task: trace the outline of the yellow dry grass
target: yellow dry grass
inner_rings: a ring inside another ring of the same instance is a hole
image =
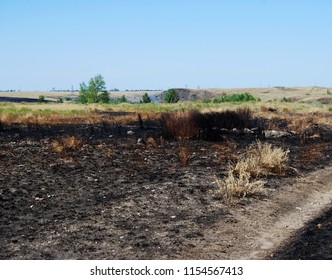
[[[59,139],[53,140],[51,143],[51,145],[54,151],[61,154],[65,154],[69,152],[71,150],[77,150],[81,148],[82,146],[82,140],[74,136],[66,136]]]
[[[249,146],[248,151],[244,155],[241,160],[236,163],[233,168],[233,172],[236,174],[248,173],[253,177],[257,177],[269,175],[277,175],[281,176],[284,175],[287,169],[288,157],[288,151],[284,151],[282,148],[274,147],[268,143],[264,143],[257,141],[256,143]]]
[[[225,180],[217,179],[218,188],[217,192],[217,196],[224,198],[226,201],[231,202],[235,198],[257,195],[262,195],[265,193],[264,186],[265,182],[257,178],[260,177],[270,175],[278,175],[280,176],[284,175],[287,169],[288,157],[288,151],[284,151],[283,149],[275,147],[268,143],[262,143],[258,140],[256,143],[249,146],[248,151],[241,157],[239,161],[234,164],[230,164],[228,168],[228,173]]]
[[[242,173],[235,175],[232,169],[230,169],[227,176],[224,180],[218,179],[216,180],[218,187],[217,196],[224,199],[227,203],[233,203],[234,199],[243,197],[252,196],[260,196],[265,194],[264,186],[265,182],[261,180],[253,180],[248,172],[242,171]]]

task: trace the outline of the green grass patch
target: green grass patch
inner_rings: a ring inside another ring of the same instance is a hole
[[[78,115],[83,114],[88,112],[88,110],[80,110],[74,109],[70,110],[66,109],[62,110],[53,110],[48,108],[42,109],[34,109],[26,107],[22,107],[18,108],[10,104],[2,103],[0,105],[0,113],[1,115],[14,116],[21,116],[29,114],[32,115],[56,115],[54,114],[61,115]]]
[[[0,114],[7,115],[25,115],[32,112],[33,111],[29,108],[24,107],[20,108],[17,108],[13,106],[10,106],[1,104],[0,107]]]

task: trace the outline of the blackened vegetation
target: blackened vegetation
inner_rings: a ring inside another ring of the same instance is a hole
[[[281,248],[273,255],[272,259],[283,260],[300,260],[298,259],[307,260],[332,260],[332,252],[331,248],[332,242],[332,209],[330,208],[317,218],[313,220],[303,229],[301,229],[291,242],[286,244]]]
[[[249,128],[252,115],[250,109],[238,109],[234,111],[227,110],[222,112],[214,112],[202,113],[197,111],[193,111],[181,113],[163,113],[159,119],[163,136],[169,139],[198,139],[216,141],[221,139],[225,130]]]
[[[155,134],[159,135],[157,131],[157,123],[148,122],[149,126],[146,130],[134,123],[131,125],[124,125],[120,123],[113,124],[106,122],[101,123],[87,124],[70,124],[48,125],[37,125],[33,124],[23,125],[18,123],[7,125],[0,125],[0,132],[9,140],[16,141],[25,139],[40,140],[46,137],[58,137],[67,136],[69,132],[75,133],[76,136],[86,141],[111,138],[120,139],[128,137],[127,132],[130,129],[135,131],[135,136],[140,137],[148,137]]]

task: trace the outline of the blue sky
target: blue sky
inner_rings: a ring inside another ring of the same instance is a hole
[[[0,89],[42,90],[78,88],[79,84],[97,74],[103,74],[108,88],[131,89],[165,89],[173,87],[206,88],[289,86],[332,86],[332,0],[205,0],[199,1],[191,0],[121,0],[29,0],[0,0]]]

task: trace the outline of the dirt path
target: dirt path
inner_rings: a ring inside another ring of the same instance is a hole
[[[332,197],[332,166],[316,171],[304,177],[300,177],[276,190],[272,190],[273,194],[267,200],[259,201],[231,210],[232,218],[229,222],[234,224],[231,230],[227,224],[220,224],[206,233],[204,242],[195,247],[186,257],[198,259],[256,259],[279,258],[292,259],[291,252],[286,252],[288,247],[290,247],[299,237],[303,239],[305,234],[306,225],[313,221],[331,207]],[[324,230],[324,220],[321,224],[313,225],[314,231],[320,231],[320,235]],[[331,244],[329,244],[324,258],[331,259]],[[307,242],[298,242],[299,245],[308,246]],[[279,252],[277,256],[274,255],[281,247],[284,252]],[[325,219],[331,219],[329,216],[325,215]],[[319,239],[314,242],[322,242]],[[316,234],[311,231],[309,234]]]

